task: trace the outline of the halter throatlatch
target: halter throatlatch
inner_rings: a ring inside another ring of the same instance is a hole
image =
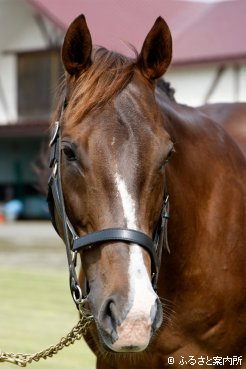
[[[65,244],[69,269],[70,283],[70,288],[73,299],[78,308],[86,299],[86,295],[83,295],[78,280],[76,272],[76,257],[78,252],[89,246],[95,246],[104,242],[123,242],[129,244],[137,244],[147,250],[151,258],[152,282],[153,288],[157,289],[157,281],[159,273],[163,246],[169,254],[170,252],[167,236],[167,223],[169,216],[169,196],[165,191],[161,213],[153,239],[141,231],[125,228],[111,228],[105,229],[80,237],[76,233],[66,213],[61,182],[61,121],[65,104],[64,102],[60,120],[55,123],[50,143],[51,152],[50,161],[50,167],[52,170],[48,185],[49,189],[47,199],[51,217],[52,224],[59,235],[63,240]],[[57,223],[55,217],[55,213],[59,216],[62,229],[58,229]]]

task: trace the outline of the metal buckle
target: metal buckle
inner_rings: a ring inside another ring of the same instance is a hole
[[[52,136],[50,141],[49,146],[50,148],[53,145],[56,140],[57,139],[60,126],[60,122],[58,121],[56,121],[55,124],[55,126],[53,130]]]
[[[58,166],[57,162],[56,162],[53,168],[52,172],[52,176],[55,177],[56,177]]]
[[[81,303],[83,299],[82,291],[79,285],[77,285],[77,284],[73,286],[73,290],[72,295],[75,302],[77,304]]]
[[[165,220],[170,218],[169,211],[169,196],[170,195],[166,194],[164,201],[161,217],[162,217],[162,228],[164,225]]]

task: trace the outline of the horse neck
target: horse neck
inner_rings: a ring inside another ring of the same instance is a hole
[[[175,267],[182,268],[185,263],[195,264],[198,256],[209,263],[212,253],[232,248],[231,243],[227,241],[230,223],[235,224],[244,220],[242,202],[245,202],[244,185],[246,178],[244,158],[225,131],[194,109],[172,103],[162,102],[161,106],[166,116],[165,127],[173,139],[176,152],[167,167],[167,181],[170,198],[170,212],[171,216],[168,233],[172,257]],[[183,259],[183,264],[179,262]]]

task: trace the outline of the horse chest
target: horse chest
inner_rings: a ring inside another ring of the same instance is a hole
[[[164,350],[163,351],[168,354],[181,351],[186,351],[186,347],[193,347],[194,351],[201,350],[200,347],[207,353],[210,349],[221,351],[224,345],[225,336],[227,328],[227,324],[223,319],[221,313],[209,314],[205,311],[203,312],[191,311],[189,317],[185,316],[187,314],[180,314],[180,317],[174,316],[172,321],[161,333]]]
[[[235,340],[235,328],[235,321],[232,319],[226,319],[222,310],[210,315],[205,307],[203,311],[191,310],[189,314],[174,315],[164,329],[160,333],[160,343],[162,344],[163,360],[164,367],[177,369],[181,365],[185,368],[194,365],[195,369],[206,363],[210,366],[216,357],[226,358],[235,356],[239,351],[242,340]],[[231,367],[229,363],[225,362],[223,368]],[[240,337],[240,332],[238,332]]]

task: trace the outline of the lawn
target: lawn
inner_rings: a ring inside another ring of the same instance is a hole
[[[58,342],[61,337],[65,336],[78,321],[78,313],[70,295],[68,284],[68,272],[62,268],[53,270],[51,269],[18,267],[14,266],[2,266],[0,270],[0,350],[10,352],[34,353]],[[82,341],[76,341],[74,345],[64,349],[52,358],[35,363],[27,366],[39,369],[66,369],[91,369],[95,368],[95,358],[85,343]],[[15,367],[11,364],[1,363],[3,369],[10,369]]]

